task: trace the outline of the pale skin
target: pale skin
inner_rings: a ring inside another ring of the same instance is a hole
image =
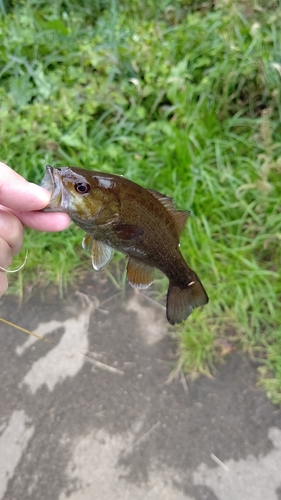
[[[47,206],[51,196],[49,192],[41,187],[27,181],[5,164],[0,162],[0,267],[3,269],[8,269],[12,262],[13,256],[17,254],[20,250],[23,242],[24,226],[40,231],[55,232],[64,230],[69,226],[70,220],[67,214],[61,213],[45,213],[39,211]],[[8,281],[6,273],[0,269],[0,296],[2,296],[7,289],[8,285]]]

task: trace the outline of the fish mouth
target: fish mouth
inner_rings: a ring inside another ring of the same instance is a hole
[[[67,199],[66,192],[63,185],[60,174],[59,170],[49,165],[46,166],[46,171],[41,183],[41,187],[42,187],[50,192],[51,196],[49,204],[42,210],[45,212],[67,212]]]

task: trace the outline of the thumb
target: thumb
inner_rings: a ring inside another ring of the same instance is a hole
[[[5,164],[0,162],[0,204],[12,209],[22,211],[28,211],[41,210],[48,205],[50,198],[50,193],[41,187],[27,181]]]

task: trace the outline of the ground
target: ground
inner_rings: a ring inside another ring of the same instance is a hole
[[[109,282],[96,275],[92,284],[79,288],[85,295],[72,293],[66,300],[55,299],[49,294],[38,293],[20,308],[15,298],[6,297],[1,300],[0,316],[48,338],[53,344],[38,340],[0,323],[2,348],[0,353],[2,381],[0,387],[0,500],[32,499],[85,500],[133,499],[165,500],[281,500],[281,410],[270,404],[265,395],[256,385],[257,379],[256,369],[247,358],[233,353],[225,363],[217,366],[212,378],[202,377],[192,380],[179,376],[171,380],[169,376],[175,360],[175,348],[163,310],[129,288],[124,299]]]

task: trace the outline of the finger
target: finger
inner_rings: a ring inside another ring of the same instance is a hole
[[[56,213],[34,212],[13,212],[21,221],[23,225],[40,231],[52,232],[56,232],[61,231],[68,228],[71,222],[69,216],[65,213]]]
[[[22,211],[27,211],[40,210],[47,206],[51,196],[49,192],[41,187],[27,181],[5,164],[0,162],[0,203],[9,208]]]
[[[12,252],[10,247],[6,241],[4,239],[0,238],[0,267],[6,270],[11,265],[12,261]]]
[[[0,272],[0,297],[5,293],[8,287],[8,280],[6,274],[4,272]]]
[[[12,256],[13,255],[17,254],[20,250],[23,240],[23,228],[22,224],[18,218],[11,213],[4,211],[0,211],[0,238],[6,241],[11,249]]]

